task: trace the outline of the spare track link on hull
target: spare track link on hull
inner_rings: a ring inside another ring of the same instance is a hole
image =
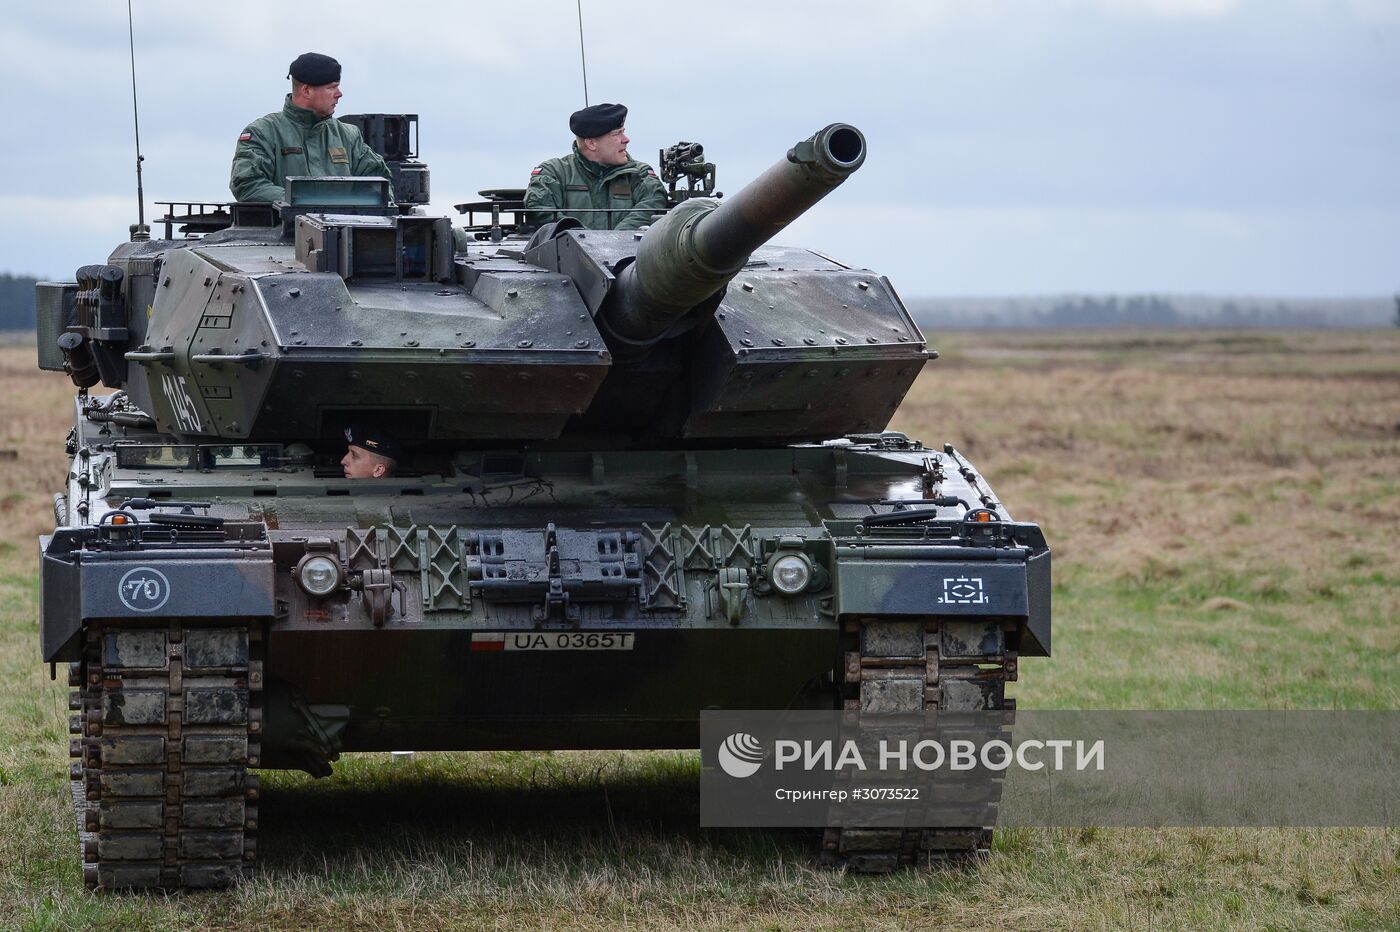
[[[92,624],[85,633],[84,661],[70,665],[71,707],[71,786],[87,888],[94,889],[150,888],[167,890],[230,886],[255,867],[258,781],[247,769],[259,765],[261,727],[262,631],[256,624],[220,622],[197,625],[163,619],[159,624]]]
[[[844,710],[872,713],[923,713],[935,710],[957,711],[1014,708],[1014,700],[1005,699],[1005,683],[1017,679],[1017,654],[1006,649],[1006,634],[1000,621],[930,619],[926,621],[847,621],[844,626],[843,668],[838,673]],[[819,861],[822,865],[869,873],[890,872],[901,866],[986,855],[992,838],[992,826],[877,829],[825,829]],[[1000,777],[990,789],[994,799],[1000,799]]]

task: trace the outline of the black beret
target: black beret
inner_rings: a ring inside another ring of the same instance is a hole
[[[341,64],[332,57],[309,51],[299,56],[290,64],[288,76],[302,83],[314,86],[319,86],[341,81]]]
[[[391,459],[397,459],[399,452],[397,446],[389,435],[382,430],[366,425],[353,425],[345,428],[344,435],[348,444]]]
[[[624,126],[628,110],[624,105],[605,103],[587,107],[572,114],[569,123],[570,129],[575,136],[586,139],[605,135]]]

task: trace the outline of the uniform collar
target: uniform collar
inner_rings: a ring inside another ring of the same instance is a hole
[[[290,119],[304,126],[310,127],[333,117],[321,117],[309,110],[292,104],[292,97],[290,93],[285,96],[283,114]]]
[[[572,144],[573,154],[577,162],[587,174],[595,178],[606,181],[616,176],[636,169],[639,163],[631,159],[619,166],[606,166],[589,159],[583,155],[576,141]]]

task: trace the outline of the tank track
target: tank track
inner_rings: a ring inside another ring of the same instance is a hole
[[[255,868],[258,780],[247,768],[259,765],[261,725],[262,631],[248,622],[197,626],[168,619],[154,625],[94,624],[85,631],[84,660],[70,665],[71,707],[71,789],[86,888],[105,890],[132,888],[176,889],[222,887],[236,883]]]
[[[1007,649],[1001,622],[932,620],[924,622],[867,620],[846,622],[843,632],[845,651],[839,677],[843,708],[849,711],[892,713],[1014,709],[1014,701],[1005,698],[1005,684],[1017,678],[1017,655]],[[870,873],[890,872],[901,866],[985,856],[990,846],[993,826],[960,827],[874,829],[826,828],[818,861],[825,866]],[[993,801],[1001,799],[1001,779],[996,777],[990,790]]]

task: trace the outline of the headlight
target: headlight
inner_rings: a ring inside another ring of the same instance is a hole
[[[805,555],[800,553],[788,553],[777,557],[770,563],[768,571],[769,579],[774,588],[784,595],[795,595],[806,589],[812,578],[811,563]]]
[[[339,587],[341,580],[341,573],[338,561],[323,554],[308,554],[301,559],[296,568],[295,573],[298,584],[308,594],[314,597],[325,597]]]

